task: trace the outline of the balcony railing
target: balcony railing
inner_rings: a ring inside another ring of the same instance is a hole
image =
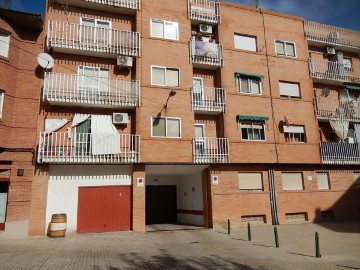
[[[112,154],[93,154],[93,139],[94,134],[88,133],[72,133],[72,134],[56,132],[45,134],[43,131],[40,135],[38,151],[38,163],[65,163],[69,164],[74,163],[78,164],[85,163],[135,163],[140,161],[140,139],[139,135],[119,134],[120,149],[120,153]],[[107,143],[105,139],[105,146],[108,149],[113,147],[110,144],[114,142],[110,139]],[[105,136],[107,135],[114,136],[114,134],[99,134]],[[99,139],[96,136],[95,139]]]
[[[204,22],[215,23],[215,24],[220,22],[220,3],[210,0],[188,0],[188,4],[189,16],[191,20],[203,21]]]
[[[56,0],[57,2],[61,4],[65,2],[66,3],[73,6],[77,6],[81,7],[94,9],[97,8],[97,10],[109,10],[110,6],[112,8],[111,11],[119,12],[122,9],[126,9],[135,10],[140,8],[140,0],[65,0],[67,1],[61,0]],[[94,4],[98,4],[99,5],[94,5]],[[107,9],[104,8],[106,7]]]
[[[225,89],[221,88],[205,87],[191,87],[191,102],[193,111],[214,112],[224,112],[226,103],[226,96]]]
[[[311,41],[326,43],[326,44],[342,46],[360,49],[360,32],[328,25],[321,24],[316,22],[306,21],[305,24],[305,33],[308,40]]]
[[[229,142],[227,138],[217,138],[201,137],[197,137],[192,139],[193,153],[193,163],[229,163]]]
[[[47,40],[47,46],[49,47],[73,50],[87,51],[94,52],[111,54],[116,57],[118,54],[130,56],[138,56],[140,48],[139,33],[122,30],[88,26],[64,22],[53,21],[49,21]]]
[[[347,143],[329,142],[320,142],[320,147],[322,162],[325,164],[360,164],[360,144]]]
[[[43,100],[52,103],[69,103],[83,105],[111,106],[132,107],[139,105],[140,89],[140,85],[139,81],[134,81],[119,79],[113,79],[98,77],[91,77],[83,75],[56,73],[50,73],[46,72],[44,77]]]
[[[324,97],[315,97],[315,104],[316,114],[318,119],[341,119],[351,121],[360,122],[360,106],[359,102],[355,100],[353,101],[344,101],[336,100]]]
[[[356,83],[360,82],[360,76],[353,72],[352,73],[348,72],[343,63],[341,63],[318,59],[309,59],[309,63],[310,71],[312,77],[317,79],[326,80],[345,82],[352,82]]]
[[[190,42],[190,46],[191,58],[192,63],[196,64],[212,66],[222,66],[223,64],[223,50],[222,45],[206,42],[200,41],[196,41],[194,37]]]
[[[89,2],[112,6],[117,7],[132,9],[138,9],[139,7],[139,0],[85,0],[83,1]]]

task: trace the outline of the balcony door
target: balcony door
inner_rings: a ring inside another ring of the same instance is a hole
[[[205,126],[202,124],[196,124],[195,127],[195,152],[196,156],[200,156],[205,154]]]
[[[78,75],[79,80],[78,81],[80,98],[84,99],[95,100],[103,99],[107,97],[109,92],[110,76],[109,69],[99,68],[97,67],[79,66],[78,71]]]
[[[110,46],[111,42],[111,21],[100,20],[91,18],[80,18],[80,41],[81,45],[85,46],[90,49],[95,49],[106,50]]]
[[[203,85],[203,79],[198,77],[193,77],[193,102],[195,106],[200,106],[202,105],[204,100]]]
[[[91,120],[89,119],[85,121],[76,126],[76,135],[75,140],[76,150],[76,154],[78,157],[83,156],[87,156],[91,154],[90,148],[91,146]]]

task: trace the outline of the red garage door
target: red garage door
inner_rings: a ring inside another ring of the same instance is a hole
[[[113,231],[130,230],[131,222],[130,224],[131,212],[131,186],[107,186],[105,187],[80,187],[78,197],[78,208],[77,231],[79,233],[104,232]]]

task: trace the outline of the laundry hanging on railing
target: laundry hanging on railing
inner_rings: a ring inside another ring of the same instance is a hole
[[[67,128],[67,134],[68,138],[71,138],[72,136],[71,128],[75,127],[85,121],[90,117],[90,114],[75,114],[73,118],[73,120],[71,126]]]
[[[349,121],[343,120],[331,120],[329,121],[332,128],[336,134],[340,139],[343,142],[347,136],[349,129]]]
[[[44,134],[48,134],[56,131],[68,123],[68,119],[45,119],[45,127]]]
[[[355,142],[359,144],[360,144],[360,123],[354,123],[353,126],[354,124],[355,134]]]
[[[195,41],[195,50],[196,56],[204,56],[212,58],[217,58],[218,56],[218,44],[205,42],[201,41]]]

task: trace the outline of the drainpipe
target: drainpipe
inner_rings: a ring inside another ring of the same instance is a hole
[[[270,200],[272,219],[272,224],[275,225],[279,225],[278,214],[277,205],[277,201],[275,184],[274,169],[272,168],[268,170],[269,186],[270,196]]]

